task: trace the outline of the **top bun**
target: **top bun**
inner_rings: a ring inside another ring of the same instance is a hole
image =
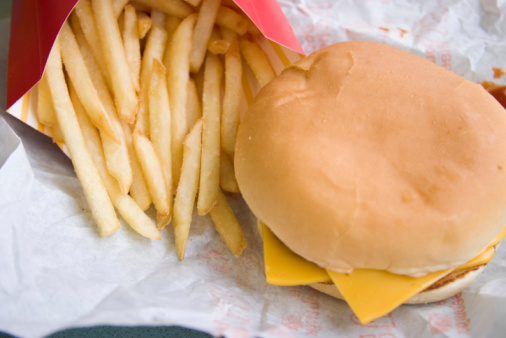
[[[349,272],[356,268],[378,269],[406,275],[417,276],[463,264],[479,253],[500,231],[506,221],[506,112],[499,103],[480,86],[417,56],[383,44],[368,42],[344,42],[324,48],[288,67],[275,79],[262,89],[242,119],[238,132],[235,159],[237,181],[245,200],[255,215],[266,224],[292,251],[325,268],[338,272]]]

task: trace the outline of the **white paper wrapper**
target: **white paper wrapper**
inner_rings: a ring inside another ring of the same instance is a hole
[[[207,218],[195,217],[184,262],[178,262],[170,226],[160,242],[139,237],[124,224],[122,230],[107,238],[99,238],[87,205],[69,162],[51,143],[36,132],[13,123],[23,144],[4,121],[0,121],[0,330],[25,337],[39,337],[64,328],[105,324],[118,325],[179,325],[205,331],[215,336],[252,337],[359,336],[364,337],[501,336],[506,329],[506,259],[506,249],[503,245],[480,278],[461,294],[436,304],[421,306],[402,306],[388,315],[365,326],[361,325],[346,304],[303,286],[282,288],[266,284],[263,277],[262,245],[255,228],[255,220],[239,196],[228,196],[250,245],[239,259],[230,254]],[[493,67],[506,69],[506,25],[504,17],[506,5],[495,1],[407,1],[377,0],[361,1],[305,0],[279,0],[305,51],[310,52],[331,43],[351,39],[382,41],[428,58],[474,81],[490,80],[501,84],[504,79],[493,79]],[[8,48],[5,42],[0,48]]]

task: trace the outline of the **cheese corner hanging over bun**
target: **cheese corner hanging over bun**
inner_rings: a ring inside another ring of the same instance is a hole
[[[236,176],[243,196],[253,213],[272,230],[275,235],[294,252],[324,268],[338,272],[349,272],[358,268],[384,270],[397,274],[419,276],[463,264],[479,254],[501,230],[506,221],[506,113],[500,104],[480,86],[417,56],[383,44],[368,42],[344,42],[322,49],[284,70],[281,75],[262,89],[241,121],[237,137],[235,161]]]

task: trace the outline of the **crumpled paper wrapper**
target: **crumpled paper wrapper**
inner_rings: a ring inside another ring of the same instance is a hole
[[[0,330],[21,336],[39,337],[64,328],[98,325],[178,325],[204,331],[216,336],[251,337],[359,336],[364,337],[501,336],[506,330],[506,249],[503,245],[478,280],[461,294],[435,304],[402,306],[391,313],[367,325],[361,325],[347,305],[304,286],[279,287],[266,284],[263,275],[262,243],[256,231],[255,220],[239,195],[227,195],[245,233],[249,246],[238,259],[231,255],[206,217],[195,217],[184,262],[178,262],[170,227],[161,241],[151,241],[138,236],[124,224],[122,230],[106,238],[99,237],[82,193],[68,160],[56,154],[54,148],[31,135],[23,135],[23,144],[4,121],[0,120],[0,309]],[[503,78],[494,79],[493,67],[506,69],[506,3],[499,6],[497,1],[444,1],[432,2],[380,0],[357,1],[307,0],[279,0],[306,53],[329,44],[350,39],[381,41],[421,55],[474,81],[492,81],[503,84]]]

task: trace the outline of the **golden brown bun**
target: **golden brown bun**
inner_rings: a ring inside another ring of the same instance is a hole
[[[356,268],[387,270],[394,273],[417,276],[463,264],[478,254],[499,232],[506,221],[506,113],[499,103],[481,87],[421,58],[383,44],[367,42],[346,42],[324,48],[288,68],[261,90],[241,121],[236,142],[235,165],[237,179],[242,195],[255,215],[269,226],[275,234],[294,252],[325,268],[339,272],[348,272]]]

